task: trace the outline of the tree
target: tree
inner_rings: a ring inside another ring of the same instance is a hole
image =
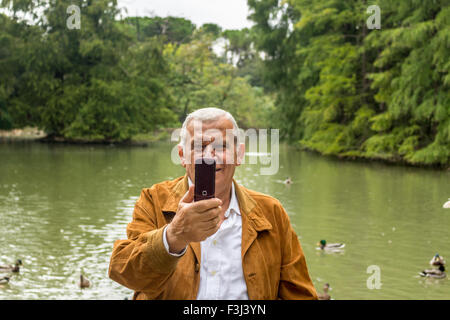
[[[164,38],[164,42],[170,42],[180,44],[189,42],[191,39],[196,27],[191,21],[180,17],[172,17],[170,16],[165,18],[161,17],[128,17],[119,23],[134,27],[129,30],[138,41],[144,41],[149,38],[155,37]]]
[[[17,50],[11,53],[7,63],[12,63],[17,68],[8,73],[8,80],[14,80],[15,71],[18,79],[7,98],[7,113],[1,113],[12,116],[15,126],[36,125],[44,129],[50,136],[71,139],[121,141],[130,139],[137,132],[147,132],[158,127],[173,124],[176,120],[172,111],[171,98],[166,96],[164,79],[161,75],[164,71],[164,62],[162,56],[162,45],[157,41],[150,40],[142,45],[133,43],[132,39],[115,21],[118,11],[116,1],[81,1],[75,2],[81,8],[82,22],[81,29],[68,29],[66,23],[68,6],[75,3],[72,1],[51,1],[48,5],[42,4],[41,9],[44,14],[33,27],[26,25],[22,27],[21,38],[28,33],[32,42],[24,41],[24,45],[20,48],[20,41],[16,39]],[[0,94],[3,102],[6,89],[1,89]],[[21,25],[16,19],[11,23],[16,27]],[[131,63],[130,56],[134,59]]]
[[[374,62],[375,70],[370,76],[372,88],[376,90],[375,99],[379,105],[378,114],[370,119],[372,129],[376,132],[364,145],[365,153],[370,156],[383,157],[401,157],[411,163],[446,165],[450,162],[450,77],[448,73],[450,65],[450,23],[448,19],[450,8],[447,1],[430,1],[424,2],[404,1],[395,5],[388,1],[382,1],[384,16],[383,25],[389,27],[381,33],[373,32],[367,37],[366,48],[379,53]]]
[[[265,126],[267,120],[268,112],[272,107],[272,100],[262,94],[261,90],[252,87],[246,79],[238,76],[236,66],[221,62],[211,49],[212,39],[208,37],[203,37],[179,46],[171,44],[166,45],[164,55],[170,66],[169,81],[170,93],[174,97],[176,109],[180,121],[183,121],[188,113],[203,107],[218,107],[233,112],[240,126],[244,127],[252,127],[256,125]]]
[[[282,130],[282,136],[299,140],[302,146],[322,153],[342,156],[376,158],[420,164],[447,165],[450,161],[449,130],[450,106],[448,85],[449,53],[448,49],[449,29],[448,15],[449,5],[444,1],[423,2],[412,0],[397,2],[387,1],[355,1],[333,0],[322,1],[300,0],[248,0],[253,12],[251,17],[256,23],[254,30],[257,34],[257,47],[266,53],[264,75],[270,85],[270,89],[277,94],[276,104],[278,116],[275,120]],[[366,9],[372,4],[378,4],[382,9],[382,30],[368,30],[366,23],[368,16]]]
[[[315,82],[317,77],[310,64],[304,64],[305,53],[298,50],[308,43],[309,36],[298,32],[292,27],[298,22],[301,16],[299,9],[291,3],[286,3],[276,0],[247,0],[252,12],[250,17],[255,23],[253,30],[256,49],[263,52],[265,56],[261,78],[267,91],[276,95],[275,103],[277,110],[273,113],[271,126],[279,128],[281,137],[294,142],[302,136],[302,128],[298,124],[298,120],[306,103],[304,95],[307,89]]]
[[[221,35],[222,29],[219,25],[212,23],[204,23],[198,30],[198,32],[202,34],[208,34],[212,35],[213,38],[216,39]]]

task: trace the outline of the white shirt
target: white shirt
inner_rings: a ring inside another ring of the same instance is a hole
[[[217,232],[200,243],[201,247],[200,283],[197,296],[197,300],[248,300],[247,288],[243,272],[241,254],[242,224],[241,214],[235,192],[234,182],[232,184],[231,197],[229,206],[225,214],[225,219]],[[181,254],[173,254],[169,252],[169,248],[166,237],[166,227],[163,236],[163,242],[168,253],[175,256],[182,256],[186,249]],[[188,177],[189,187],[192,183]]]

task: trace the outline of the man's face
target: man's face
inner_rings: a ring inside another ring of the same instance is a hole
[[[215,185],[216,195],[223,195],[231,185],[236,166],[240,165],[240,161],[237,150],[239,150],[239,156],[243,156],[244,149],[244,145],[236,146],[236,137],[232,134],[233,126],[232,122],[224,117],[211,121],[199,121],[195,120],[191,121],[187,127],[188,134],[186,142],[185,153],[180,146],[179,153],[181,159],[181,163],[185,169],[191,181],[195,182],[195,160],[202,157],[214,158],[216,161],[216,170]]]

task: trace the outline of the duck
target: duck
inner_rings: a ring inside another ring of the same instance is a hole
[[[17,261],[16,259],[15,265],[6,265],[0,266],[0,271],[3,272],[15,272],[15,273],[20,271],[20,267],[18,266],[22,265],[22,262],[19,258]]]
[[[0,278],[0,285],[3,285],[8,283],[10,279],[10,277],[6,276],[2,278]]]
[[[439,268],[435,269],[432,269],[424,270],[418,274],[421,276],[424,277],[436,278],[441,279],[446,277],[445,269],[444,265],[440,265]]]
[[[318,299],[321,300],[330,300],[331,298],[331,297],[328,293],[328,291],[330,287],[331,286],[327,283],[326,282],[323,288],[323,292],[322,294],[318,294]]]
[[[327,244],[326,240],[319,240],[321,241],[317,244],[321,250],[324,250],[339,251],[339,250],[344,248],[346,244],[342,243],[333,243]]]
[[[286,177],[288,178],[283,182],[288,185],[293,183],[292,182],[292,181],[290,177]]]
[[[445,208],[449,209],[450,207],[450,197],[447,202],[444,203],[443,208]]]
[[[438,266],[441,265],[445,265],[445,261],[442,256],[440,256],[437,252],[436,254],[430,261],[430,265],[434,265]]]
[[[89,288],[90,286],[91,285],[89,280],[82,275],[84,274],[80,274],[80,284],[79,282],[80,288]]]

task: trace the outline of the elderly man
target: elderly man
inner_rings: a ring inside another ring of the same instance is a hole
[[[110,278],[135,291],[133,299],[317,299],[317,294],[309,276],[304,255],[296,234],[292,228],[288,216],[279,201],[267,195],[249,190],[237,184],[233,179],[236,166],[240,164],[246,147],[239,142],[237,125],[232,115],[218,108],[204,108],[189,114],[182,127],[179,155],[187,174],[172,181],[162,182],[142,191],[136,203],[132,221],[127,227],[128,240],[119,240],[115,242],[109,268]],[[216,158],[215,198],[194,202],[195,159],[204,156]]]

